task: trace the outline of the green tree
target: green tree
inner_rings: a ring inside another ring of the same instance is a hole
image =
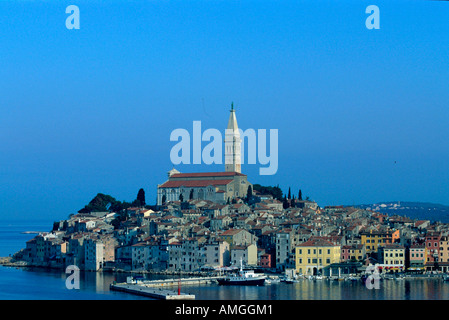
[[[120,202],[111,196],[100,193],[98,193],[85,207],[78,211],[80,213],[101,212],[114,211],[115,208],[120,207],[121,207]]]
[[[285,195],[284,196],[282,200],[284,210],[285,209],[289,208],[289,204],[287,199]]]
[[[303,200],[302,197],[302,192],[300,188],[298,196],[298,200],[302,201]]]
[[[247,202],[251,200],[253,195],[252,188],[252,187],[253,186],[249,185],[247,190],[247,194],[246,199]]]
[[[253,190],[257,191],[262,194],[266,194],[271,195],[276,199],[282,202],[283,196],[282,190],[279,187],[279,186],[274,187],[270,186],[262,186],[259,184],[254,184],[253,186]]]
[[[291,189],[289,186],[288,193],[288,197],[287,197],[290,201],[291,197]]]
[[[193,198],[194,190],[192,189],[191,188],[189,196],[189,200],[192,200]]]
[[[162,200],[162,204],[165,205],[166,201],[166,195],[163,195]]]
[[[184,201],[184,196],[183,198],[182,192],[179,196],[179,201],[182,202]]]

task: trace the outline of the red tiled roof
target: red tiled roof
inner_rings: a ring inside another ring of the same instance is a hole
[[[225,180],[184,180],[172,181],[168,181],[158,187],[161,188],[174,188],[183,186],[186,187],[206,187],[210,185],[216,186],[219,185],[226,185],[232,182],[234,180],[227,179]]]
[[[174,174],[169,178],[180,178],[199,177],[225,177],[242,176],[246,176],[246,175],[236,172],[203,172],[201,173],[182,173]]]
[[[311,239],[307,241],[298,245],[298,246],[305,247],[319,247],[324,246],[326,247],[331,246],[335,246],[334,244],[326,240],[322,239]]]

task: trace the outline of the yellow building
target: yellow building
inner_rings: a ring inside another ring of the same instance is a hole
[[[372,230],[368,232],[364,232],[360,233],[361,237],[361,244],[366,246],[366,253],[377,252],[379,248],[384,247],[388,244],[391,244],[395,242],[395,240],[399,239],[399,230],[391,231],[393,230],[383,231],[374,231]]]
[[[295,249],[296,256],[295,257],[295,269],[298,274],[311,275],[319,274],[321,269],[333,263],[339,263],[340,261],[341,248],[340,246],[326,240],[318,238],[311,238],[306,242],[298,245]]]
[[[403,271],[405,267],[405,247],[398,244],[388,244],[382,249],[383,253],[383,263],[381,266],[387,271]]]

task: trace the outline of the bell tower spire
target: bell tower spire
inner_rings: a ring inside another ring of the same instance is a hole
[[[241,141],[235,111],[233,101],[231,105],[230,115],[227,128],[225,132],[225,172],[236,172],[241,173]]]

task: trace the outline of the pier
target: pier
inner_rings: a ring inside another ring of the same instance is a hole
[[[171,279],[149,280],[145,280],[128,276],[126,283],[110,284],[110,290],[120,291],[138,295],[146,296],[152,298],[166,300],[195,300],[195,295],[188,294],[180,292],[180,287],[182,286],[206,284],[214,283],[218,277],[197,277],[187,278]],[[175,291],[175,287],[179,289]]]
[[[188,294],[171,290],[168,290],[160,288],[155,288],[147,287],[143,285],[122,283],[120,284],[111,284],[110,289],[114,291],[119,291],[128,293],[138,295],[149,297],[154,299],[167,300],[195,300],[195,295]]]

